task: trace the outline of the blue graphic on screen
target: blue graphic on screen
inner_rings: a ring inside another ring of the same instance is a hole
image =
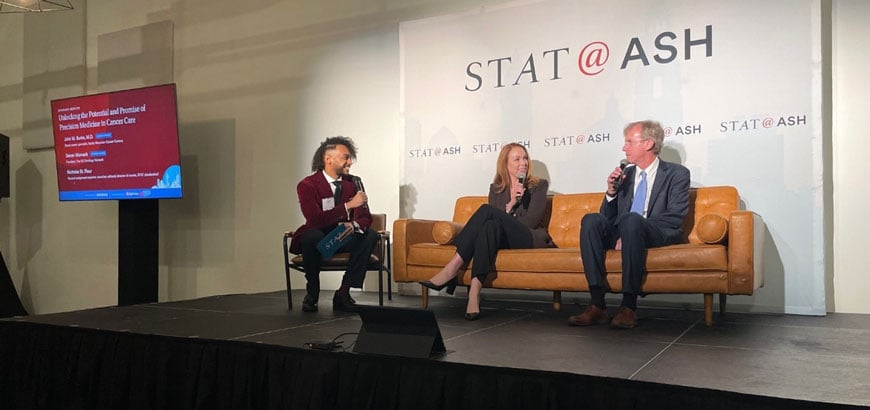
[[[177,188],[181,188],[181,169],[179,165],[173,165],[168,167],[164,173],[162,178],[157,180],[157,184],[151,187],[153,189],[160,189]]]
[[[154,199],[173,198],[182,198],[182,190],[181,169],[180,165],[171,165],[164,172],[161,178],[156,180],[156,184],[150,188],[130,189],[104,190],[72,191],[60,191],[60,200],[83,200],[106,199],[141,199],[150,198]]]

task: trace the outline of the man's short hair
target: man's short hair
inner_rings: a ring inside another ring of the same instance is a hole
[[[659,155],[663,146],[664,132],[660,123],[656,121],[648,120],[636,121],[628,124],[624,129],[624,135],[632,128],[639,125],[641,128],[641,134],[644,139],[652,139],[654,142],[653,152],[657,155]]]
[[[315,172],[324,170],[324,162],[323,158],[327,150],[335,149],[339,145],[343,145],[348,149],[351,159],[356,159],[356,149],[352,139],[342,136],[335,136],[328,138],[322,142],[314,154],[311,165],[311,171]]]

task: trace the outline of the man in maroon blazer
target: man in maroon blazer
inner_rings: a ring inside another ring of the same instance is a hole
[[[371,227],[371,215],[368,209],[366,193],[358,189],[348,172],[356,157],[356,149],[352,139],[340,136],[328,138],[322,142],[314,155],[311,168],[314,173],[301,180],[297,186],[297,193],[305,223],[295,231],[290,244],[291,252],[302,255],[307,285],[307,293],[303,301],[303,312],[317,312],[320,287],[320,275],[321,255],[316,244],[340,224],[345,227],[345,235],[352,235],[337,252],[350,252],[349,262],[340,286],[333,296],[333,311],[357,312],[356,303],[349,294],[350,287],[362,288],[368,261],[378,237]]]

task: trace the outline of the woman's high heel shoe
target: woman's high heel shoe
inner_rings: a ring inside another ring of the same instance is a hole
[[[466,312],[464,318],[469,321],[473,321],[479,319],[480,315],[480,312],[476,312],[470,313]]]
[[[451,295],[453,295],[458,282],[455,277],[444,284],[440,285],[435,285],[430,281],[418,282],[423,286],[436,291],[440,291],[446,287],[446,292]]]

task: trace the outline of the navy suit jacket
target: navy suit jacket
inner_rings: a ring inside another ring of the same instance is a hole
[[[690,172],[687,168],[679,164],[667,162],[660,159],[655,181],[651,191],[646,220],[663,232],[667,244],[682,243],[687,241],[681,229],[688,211],[689,200]],[[625,172],[626,178],[617,193],[616,198],[608,202],[606,197],[601,206],[600,212],[612,223],[617,226],[621,217],[629,213],[634,195],[634,183],[637,166],[626,168]]]
[[[356,221],[363,231],[371,225],[371,215],[367,207],[359,207],[352,210],[349,219],[343,203],[347,202],[358,192],[350,176],[341,178],[342,194],[340,201],[330,210],[323,210],[323,199],[333,197],[333,190],[321,171],[318,171],[300,181],[297,185],[297,193],[301,210],[306,222],[296,230],[291,239],[290,250],[295,254],[301,253],[301,242],[299,238],[303,233],[311,229],[319,229],[327,232],[335,228],[337,224],[343,222]]]

